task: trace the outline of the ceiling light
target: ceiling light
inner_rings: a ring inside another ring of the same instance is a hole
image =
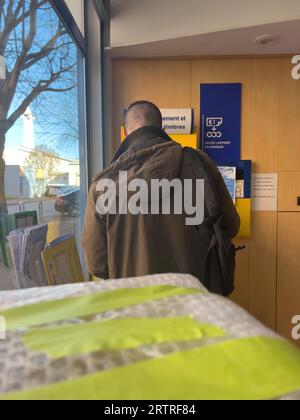
[[[279,37],[275,35],[264,35],[259,37],[254,41],[257,43],[257,44],[263,47],[276,45],[279,41]]]

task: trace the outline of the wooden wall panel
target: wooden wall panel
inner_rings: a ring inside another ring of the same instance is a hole
[[[278,168],[279,121],[280,73],[280,59],[262,59],[253,59],[252,72],[252,84],[250,118],[250,129],[249,152],[248,158],[253,161],[253,172],[259,173],[270,172],[277,172]],[[253,212],[252,217],[252,233],[249,243],[249,310],[258,319],[270,327],[275,329],[276,323],[276,283],[277,273],[276,269],[277,249],[277,213]]]
[[[281,212],[300,212],[300,206],[297,199],[299,197],[300,199],[300,172],[281,172],[279,175],[279,187],[278,210]]]
[[[252,235],[250,241],[249,260],[249,309],[252,314],[263,323],[271,328],[275,329],[276,325],[276,289],[277,267],[277,212],[256,212],[252,214]]]
[[[278,302],[277,325],[279,333],[291,339],[291,331],[292,327],[291,320],[296,315],[300,315],[300,266],[299,262],[300,252],[300,213],[279,213],[278,236]]]
[[[300,207],[297,206],[297,198],[300,194],[300,85],[300,81],[293,80],[291,73],[292,67],[290,59],[282,59],[281,64],[280,89],[279,146],[279,193],[278,238],[278,278],[277,301],[277,329],[279,333],[291,339],[291,331],[292,327],[291,320],[294,315],[300,315],[300,266],[299,262],[300,250]]]
[[[300,171],[300,116],[300,82],[293,79],[291,75],[292,67],[290,59],[282,59],[281,62],[280,97],[280,131],[279,154],[279,171]]]
[[[181,60],[167,61],[140,61],[115,61],[113,64],[113,82],[112,86],[114,117],[113,141],[110,150],[110,157],[120,144],[120,128],[122,124],[123,112],[131,103],[137,100],[147,100],[152,101],[162,108],[182,107],[191,108],[190,83],[190,62]]]
[[[278,167],[279,120],[280,74],[280,59],[255,59],[253,62],[253,79],[252,90],[250,134],[250,152],[248,157],[254,162],[254,170],[261,173],[277,171]]]

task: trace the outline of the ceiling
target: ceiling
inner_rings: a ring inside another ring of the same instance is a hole
[[[112,55],[116,57],[140,57],[221,55],[291,54],[300,52],[300,0],[294,0],[230,0],[180,0],[112,0],[111,47]],[[263,47],[255,43],[255,39],[263,35],[276,35],[279,40],[278,44]]]

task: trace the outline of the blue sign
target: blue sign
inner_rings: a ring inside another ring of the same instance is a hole
[[[200,105],[201,113],[201,142],[202,150],[208,154],[217,164],[225,164],[234,161],[239,161],[241,157],[241,122],[242,100],[242,84],[238,83],[232,84],[201,84],[201,101]]]

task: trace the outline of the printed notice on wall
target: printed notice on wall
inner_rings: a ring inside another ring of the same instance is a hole
[[[266,174],[253,174],[252,181],[252,211],[277,211],[278,203],[278,174],[272,173]]]
[[[181,135],[192,134],[194,130],[194,113],[193,109],[161,109],[163,120],[163,129],[169,134],[177,134]]]
[[[190,135],[194,133],[194,109],[189,108],[187,109],[181,109],[174,108],[168,109],[164,109],[160,109],[162,115],[163,123],[163,129],[170,135]],[[127,110],[125,108],[123,118],[126,114]]]

